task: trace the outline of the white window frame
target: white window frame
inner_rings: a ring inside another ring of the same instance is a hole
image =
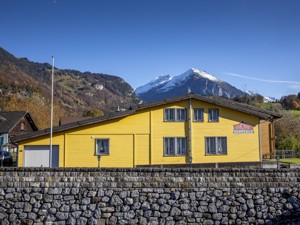
[[[205,147],[206,155],[227,155],[228,150],[227,143],[227,137],[223,136],[218,136],[220,137],[205,137]]]
[[[186,156],[187,154],[187,138],[185,137],[164,137],[164,156]],[[171,149],[167,147],[170,146],[171,148]]]
[[[204,120],[204,109],[202,108],[195,108],[194,111],[194,121],[199,122],[203,122]],[[199,115],[201,115],[200,117],[199,119]]]
[[[110,139],[108,138],[98,138],[96,139],[95,140],[95,155],[109,155],[110,153]],[[99,144],[102,142],[107,142],[107,146],[106,146],[102,146],[105,148],[105,147],[107,148],[103,150],[105,151],[103,151],[99,150]]]
[[[186,121],[187,116],[187,112],[185,108],[165,108],[164,111],[164,121],[169,122],[179,121],[178,122]]]
[[[219,122],[219,109],[208,109],[208,121],[211,122]]]

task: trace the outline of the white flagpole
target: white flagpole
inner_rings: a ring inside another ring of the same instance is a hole
[[[52,147],[53,141],[52,143],[53,131],[53,99],[54,83],[54,58],[52,55],[52,68],[51,83],[52,81],[51,88],[51,113],[50,118],[51,116],[50,121],[51,119],[50,124],[50,143],[49,160],[49,167],[52,167],[52,149],[53,145]]]

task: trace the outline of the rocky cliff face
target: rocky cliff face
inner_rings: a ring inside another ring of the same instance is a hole
[[[62,70],[55,67],[55,82],[54,95],[56,110],[56,117],[62,116],[81,115],[85,111],[89,109],[99,109],[105,112],[114,111],[118,108],[127,108],[139,101],[134,92],[133,88],[120,77],[99,73],[81,72],[74,70]],[[45,114],[39,120],[43,120],[47,115],[50,101],[51,79],[51,65],[47,63],[40,63],[32,62],[25,58],[17,58],[0,47],[0,108],[3,110],[28,110],[36,120],[40,114]],[[47,123],[43,123],[38,120],[39,128],[47,127]],[[58,117],[54,120],[58,123]]]
[[[180,75],[172,77],[171,75],[161,76],[156,78],[150,82],[136,89],[136,93],[140,98],[146,102],[151,102],[157,100],[161,100],[165,98],[174,97],[182,95],[186,95],[189,91],[200,95],[211,96],[209,95],[217,96],[221,96],[229,98],[240,96],[245,94],[245,93],[229,84],[225,82],[220,80],[212,75],[206,72],[193,68]]]

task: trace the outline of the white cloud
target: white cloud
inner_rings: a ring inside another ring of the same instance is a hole
[[[242,78],[250,80],[254,80],[264,82],[272,83],[276,83],[291,84],[290,86],[291,88],[295,88],[299,89],[300,85],[300,82],[294,81],[275,80],[271,80],[258,78],[249,76],[242,75],[233,73],[226,72],[222,74],[226,75],[233,76]]]

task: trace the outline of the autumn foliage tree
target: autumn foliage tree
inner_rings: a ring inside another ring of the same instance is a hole
[[[275,122],[276,143],[276,148],[280,150],[296,150],[300,152],[300,120],[299,115],[293,114],[287,111],[283,113],[283,117]]]
[[[283,109],[290,110],[295,110],[300,109],[300,97],[299,99],[300,93],[297,94],[299,95],[293,95],[283,96],[280,100],[281,106],[282,104]]]
[[[104,112],[102,110],[98,109],[89,109],[85,111],[84,111],[82,115],[84,117],[97,117],[104,116]]]
[[[292,108],[295,109],[300,109],[300,103],[297,101],[292,101],[291,104]]]

